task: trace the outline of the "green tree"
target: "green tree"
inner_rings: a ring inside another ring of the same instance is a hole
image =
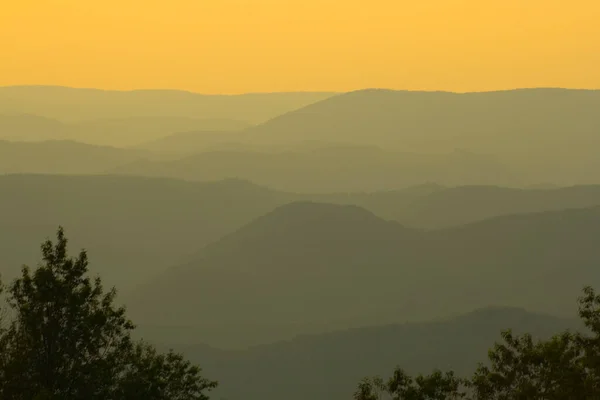
[[[509,330],[500,333],[503,341],[495,344],[488,354],[488,364],[480,364],[470,380],[457,379],[451,371],[443,375],[439,370],[428,376],[420,375],[413,379],[400,369],[396,370],[393,377],[387,385],[378,384],[378,380],[366,379],[361,382],[355,395],[355,400],[378,400],[382,393],[399,400],[417,400],[426,399],[447,400],[461,398],[476,400],[600,400],[600,298],[591,287],[585,287],[579,301],[579,315],[587,330],[586,332],[562,332],[547,340],[534,340],[530,334],[515,335]]]
[[[582,351],[574,334],[565,332],[548,340],[535,342],[529,334],[514,336],[510,330],[502,333],[504,343],[496,344],[489,354],[489,366],[480,365],[472,379],[475,399],[488,400],[505,400],[534,399],[555,400],[584,399],[583,395],[586,391],[587,373],[581,362]]]
[[[600,399],[600,298],[591,287],[585,287],[582,295],[579,299],[579,315],[588,330],[588,333],[578,333],[576,336],[577,343],[582,353],[581,363],[586,373],[586,392],[589,398]]]
[[[466,398],[466,390],[468,382],[455,376],[453,372],[442,373],[439,369],[434,371],[429,375],[419,375],[414,378],[410,376],[398,366],[386,384],[380,377],[367,378],[362,381],[354,395],[355,400],[378,400],[384,397],[394,400],[454,400]]]
[[[82,251],[75,259],[67,255],[67,241],[63,229],[58,228],[56,245],[49,240],[42,244],[43,262],[33,271],[23,266],[21,277],[8,286],[8,303],[15,317],[0,337],[3,352],[0,368],[0,396],[3,400],[32,399],[145,399],[207,399],[205,392],[215,387],[217,383],[201,378],[199,369],[184,361],[181,356],[171,353],[166,355],[158,354],[151,346],[133,343],[130,335],[135,326],[125,317],[125,309],[114,305],[116,290],[104,291],[100,278],[92,280],[88,277],[88,261],[86,252]],[[142,381],[146,386],[146,391],[140,390]]]

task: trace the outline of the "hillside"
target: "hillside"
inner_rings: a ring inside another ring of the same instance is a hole
[[[108,285],[117,284],[122,293],[137,285],[208,243],[212,242],[289,200],[288,196],[241,181],[228,181],[205,183],[189,183],[175,180],[102,176],[10,175],[0,176],[0,272],[4,278],[9,280],[17,274],[22,263],[34,264],[40,259],[36,247],[44,238],[52,236],[59,224],[64,226],[68,235],[73,238],[72,251],[85,247],[90,253],[92,274],[100,273]]]
[[[216,131],[221,132],[240,131],[249,127],[248,123],[230,119],[208,119],[184,117],[154,116],[97,119],[73,122],[62,122],[58,120],[31,114],[2,115],[0,107],[0,139],[20,141],[61,140],[68,139],[90,144],[124,147],[131,146],[168,136],[176,132],[187,131]]]
[[[247,180],[276,189],[293,192],[310,193],[352,192],[391,190],[433,181],[443,185],[487,184],[514,185],[521,183],[518,177],[508,168],[491,158],[466,152],[456,151],[446,154],[417,154],[392,152],[369,146],[357,146],[327,145],[323,147],[276,151],[208,151],[176,160],[159,161],[139,160],[106,172],[112,173],[145,176],[155,176],[200,181],[236,178]]]
[[[396,223],[384,221],[357,206],[342,206],[305,202],[298,202],[284,205],[201,250],[187,263],[164,273],[154,282],[136,292],[128,303],[133,314],[142,323],[165,326],[181,325],[196,326],[205,312],[211,316],[202,323],[203,334],[228,343],[240,340],[238,331],[243,328],[245,338],[239,344],[269,341],[301,332],[312,324],[337,329],[346,325],[339,321],[353,317],[353,311],[344,315],[348,307],[360,309],[360,313],[369,314],[374,311],[367,297],[355,295],[358,280],[364,283],[387,279],[382,267],[368,272],[362,268],[368,256],[372,262],[381,261],[389,268],[389,260],[397,260],[399,250],[396,244],[419,234]],[[165,295],[164,301],[147,297],[156,289]],[[265,337],[264,326],[268,326],[269,334]],[[331,318],[330,313],[336,313],[338,318]],[[320,312],[314,313],[315,308],[320,308]]]
[[[244,149],[247,149],[249,145],[245,143],[246,131],[214,131],[207,130],[203,131],[192,131],[180,132],[167,136],[145,142],[135,146],[135,148],[147,150],[157,153],[161,153],[174,154],[184,156],[189,156],[198,153],[229,146],[239,146]]]
[[[202,118],[176,117],[161,117],[151,116],[149,117],[136,117],[90,120],[68,124],[74,138],[88,143],[121,146],[121,147],[134,146],[147,141],[159,139],[176,132],[189,131],[216,131],[226,133],[233,131],[240,131],[249,127],[248,123],[232,119]]]
[[[39,141],[48,140],[65,139],[69,137],[68,127],[64,124],[54,119],[27,114],[4,115],[0,108],[0,140],[23,141]]]
[[[205,248],[188,262],[165,272],[153,282],[137,291],[129,302],[132,313],[140,323],[158,326],[189,326],[199,329],[198,339],[214,345],[231,346],[268,342],[302,333],[314,333],[367,325],[419,320],[463,312],[470,308],[498,304],[522,306],[539,311],[566,314],[572,312],[572,302],[583,284],[595,285],[600,282],[596,267],[600,261],[600,252],[593,239],[600,234],[600,208],[581,209],[500,217],[478,223],[432,232],[415,231],[392,222],[387,222],[356,206],[338,206],[313,203],[295,203],[281,207]]]
[[[600,186],[578,186],[548,189],[522,189],[485,186],[468,186],[449,188],[438,190],[420,197],[405,207],[395,207],[391,204],[387,205],[381,203],[377,209],[378,215],[397,220],[412,226],[434,229],[459,225],[478,221],[497,216],[522,213],[527,213],[558,210],[572,208],[584,208],[600,205]],[[365,200],[364,204],[371,210],[376,207]],[[373,197],[380,197],[384,194],[378,194]],[[389,208],[389,212],[383,211]]]
[[[495,188],[446,188],[435,185],[423,185],[390,192],[305,195],[273,191],[246,182],[233,180],[206,183],[142,177],[47,175],[14,174],[0,177],[0,235],[3,239],[0,271],[6,276],[14,276],[22,262],[34,263],[38,256],[30,247],[54,232],[57,224],[62,224],[76,241],[75,248],[85,245],[93,253],[93,268],[103,272],[110,281],[117,279],[124,292],[131,284],[143,280],[200,250],[205,245],[215,241],[279,206],[294,201],[313,201],[361,206],[379,217],[419,228],[436,228],[452,225],[459,225],[508,213],[525,213],[542,210],[587,207],[598,203],[598,187],[579,187],[545,190],[518,190]],[[78,157],[94,158],[74,145],[76,150],[46,157],[47,149],[17,162],[22,166],[44,169],[73,168]],[[121,149],[117,149],[115,158],[100,158],[98,162],[119,162]],[[7,147],[0,160],[0,165],[11,158],[11,148]],[[30,145],[45,148],[43,143]],[[85,172],[81,167],[75,173]]]
[[[98,146],[85,144],[68,140],[53,140],[33,142],[13,142],[0,140],[0,174],[15,173],[73,174],[98,174],[102,172],[139,159],[154,156],[145,151],[124,149],[106,146]]]
[[[176,90],[150,90],[116,91],[93,89],[84,89],[54,86],[9,86],[0,88],[0,114],[34,114],[67,122],[74,122],[88,120],[139,117],[171,117],[209,119],[222,119],[242,121],[252,124],[262,122],[279,115],[330,97],[334,93],[277,93],[234,95],[208,95]]]
[[[293,141],[301,138],[307,140],[345,141],[364,144],[374,144],[416,153],[447,152],[457,148],[478,153],[495,155],[511,166],[518,168],[531,183],[547,182],[569,184],[597,182],[600,177],[600,167],[593,151],[600,143],[597,132],[600,127],[600,117],[596,110],[600,108],[600,91],[556,89],[523,89],[507,91],[474,93],[416,92],[381,90],[363,90],[335,96],[280,116],[250,130],[254,141],[267,143]]]
[[[201,365],[208,376],[220,376],[220,387],[215,393],[216,397],[232,400],[242,399],[263,400],[291,399],[342,400],[350,398],[358,382],[364,377],[378,374],[387,377],[396,366],[400,365],[411,373],[429,373],[433,368],[450,369],[465,375],[471,373],[479,362],[485,361],[487,351],[500,337],[500,331],[511,328],[517,333],[529,332],[536,338],[546,338],[565,329],[579,329],[578,321],[527,312],[517,308],[489,307],[443,321],[371,327],[311,336],[301,336],[289,341],[270,344],[237,351],[224,351],[205,346],[180,344],[174,347]]]

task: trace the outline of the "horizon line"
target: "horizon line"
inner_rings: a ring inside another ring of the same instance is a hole
[[[20,84],[18,85],[1,85],[0,89],[11,88],[48,88],[76,90],[124,93],[147,92],[174,92],[205,96],[225,96],[229,97],[242,96],[280,94],[345,94],[357,92],[372,91],[406,92],[419,93],[436,93],[459,94],[491,93],[517,91],[522,90],[559,90],[582,91],[598,91],[600,88],[584,88],[570,87],[550,86],[528,87],[517,87],[505,89],[496,89],[473,91],[430,90],[395,89],[382,87],[367,87],[345,91],[333,91],[325,90],[321,91],[309,90],[303,91],[299,90],[279,91],[251,92],[229,93],[206,93],[183,89],[155,88],[127,89],[107,89],[91,87],[80,87],[60,85],[32,84]]]

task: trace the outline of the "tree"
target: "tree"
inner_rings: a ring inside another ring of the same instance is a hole
[[[583,354],[581,362],[586,372],[586,392],[595,399],[600,398],[600,298],[591,287],[584,287],[583,294],[579,299],[579,315],[589,332],[588,334],[578,333],[576,336],[577,343]]]
[[[576,336],[567,331],[546,341],[534,341],[530,335],[514,336],[510,330],[502,333],[504,343],[495,345],[488,355],[490,366],[480,365],[472,379],[475,399],[488,400],[538,399],[553,400],[586,399],[582,396],[586,391],[587,374],[581,362],[582,351],[576,340]]]
[[[503,341],[495,344],[489,352],[487,365],[480,364],[470,380],[457,379],[452,372],[442,373],[439,370],[428,376],[419,375],[414,379],[398,368],[387,386],[379,384],[377,380],[366,379],[361,382],[355,395],[355,400],[379,400],[382,392],[398,400],[422,400],[426,399],[447,400],[461,398],[476,400],[600,400],[600,298],[591,287],[585,287],[582,295],[578,300],[580,317],[588,331],[575,333],[567,331],[558,334],[547,340],[534,340],[530,334],[515,335],[509,330],[500,333]]]
[[[125,315],[125,309],[114,305],[116,290],[104,291],[100,278],[92,280],[88,277],[88,261],[86,252],[82,250],[76,259],[67,255],[67,240],[61,226],[58,230],[56,245],[49,240],[42,244],[43,262],[33,272],[27,267],[22,268],[22,276],[10,285],[8,291],[8,304],[16,316],[0,337],[3,353],[0,369],[0,398],[7,400],[18,399],[118,399],[122,398],[167,399],[206,399],[204,392],[214,388],[217,384],[200,377],[198,368],[190,366],[182,357],[171,353],[165,356],[157,353],[151,346],[132,342],[131,335],[134,325]],[[154,390],[142,392],[144,398],[131,393],[132,382],[145,382]]]
[[[514,336],[510,330],[501,333],[505,343],[495,345],[488,355],[490,366],[480,365],[471,380],[476,400],[492,400],[517,399],[572,400],[600,399],[600,298],[591,287],[584,287],[583,296],[578,299],[579,316],[590,332],[584,333],[580,332],[574,333],[568,331],[558,334],[547,340],[534,341],[529,334]]]
[[[117,398],[129,399],[184,400],[208,400],[206,392],[216,387],[216,383],[200,377],[201,369],[187,361],[179,354],[170,351],[165,354],[159,354],[153,346],[141,342],[135,345],[134,351],[130,353],[131,359],[121,380]]]
[[[355,400],[378,400],[385,396],[395,400],[456,400],[465,398],[468,382],[455,376],[453,372],[443,373],[436,369],[431,375],[419,375],[414,378],[410,376],[401,368],[397,367],[392,376],[385,385],[381,377],[367,378],[362,381],[354,395]]]

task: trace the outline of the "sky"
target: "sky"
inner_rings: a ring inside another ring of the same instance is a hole
[[[481,91],[530,87],[600,88],[600,0],[233,0],[1,0],[0,23],[0,86],[37,84],[124,90],[157,88],[179,89],[212,94],[294,91],[346,91],[372,87],[411,90]]]

